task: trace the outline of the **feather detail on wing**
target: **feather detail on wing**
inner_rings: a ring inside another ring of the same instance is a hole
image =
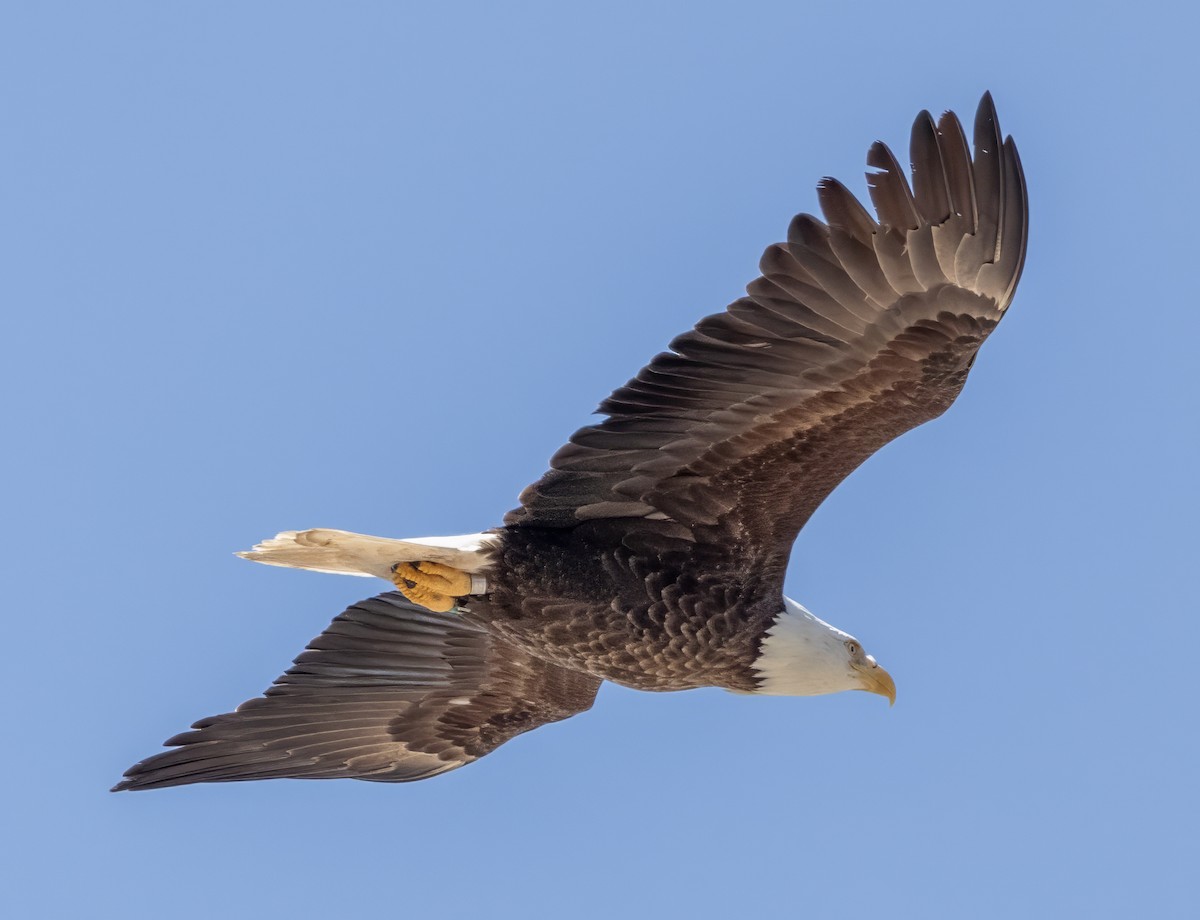
[[[114,791],[144,789],[193,783],[276,778],[350,778],[381,781],[412,781],[443,773],[479,759],[518,734],[587,710],[592,705],[600,680],[547,663],[451,614],[437,614],[412,604],[391,592],[359,603],[340,614],[263,696],[242,704],[235,712],[206,718],[165,743],[173,748],[131,766]]]
[[[825,223],[803,213],[792,221],[787,242],[770,246],[761,260],[762,275],[725,312],[705,318],[599,406],[608,419],[578,431],[552,459],[550,472],[526,489],[505,522],[511,526],[574,527],[586,522],[618,528],[628,542],[639,538],[706,542],[785,556],[800,527],[839,482],[880,446],[945,410],[959,393],[980,344],[999,321],[1011,299],[1023,266],[1027,233],[1026,189],[1013,141],[1002,141],[991,98],[985,94],[975,120],[973,160],[957,117],[947,112],[936,124],[927,112],[919,115],[912,131],[913,186],[887,147],[877,142],[868,154],[870,194],[878,217],[873,217],[837,180],[825,179],[818,188]]]

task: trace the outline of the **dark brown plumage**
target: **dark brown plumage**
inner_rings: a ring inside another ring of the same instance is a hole
[[[768,247],[747,296],[701,321],[599,406],[606,419],[576,432],[491,538],[487,594],[467,599],[457,614],[433,614],[391,594],[362,602],[340,615],[266,694],[167,742],[177,747],[133,766],[117,789],[279,776],[413,780],[433,775],[479,758],[516,734],[588,709],[602,678],[649,691],[711,686],[747,691],[762,689],[764,640],[783,612],[782,586],[790,548],[800,528],[837,484],[886,442],[943,412],[959,394],[979,347],[1001,318],[1020,278],[1027,238],[1026,190],[1016,147],[1001,137],[990,96],[984,96],[975,119],[973,161],[956,116],[919,114],[912,131],[913,187],[883,143],[870,147],[868,182],[878,221],[835,179],[818,186],[825,223],[805,214],[793,219],[786,242]]]
[[[262,697],[247,701],[236,712],[207,718],[165,743],[177,747],[133,766],[115,791],[190,783],[273,778],[353,778],[383,781],[408,781],[426,778],[476,760],[518,734],[589,709],[601,680],[544,661],[457,617],[423,610],[395,592],[358,602],[337,617]]]
[[[723,546],[744,539],[786,550],[809,516],[840,481],[883,444],[947,409],[961,389],[974,355],[1009,303],[1024,262],[1027,222],[1024,182],[1015,144],[1002,141],[990,96],[984,96],[975,123],[976,158],[972,165],[958,120],[948,112],[935,129],[927,112],[917,117],[912,140],[916,198],[889,150],[879,142],[870,148],[868,180],[880,220],[878,224],[838,182],[827,178],[819,188],[827,225],[804,213],[792,221],[787,242],[769,247],[761,260],[762,275],[725,312],[704,318],[599,406],[609,419],[581,430],[551,459],[552,470],[521,495],[522,506],[507,516],[506,524],[572,528],[591,519],[629,519],[628,528]],[[670,523],[645,520],[665,514]]]

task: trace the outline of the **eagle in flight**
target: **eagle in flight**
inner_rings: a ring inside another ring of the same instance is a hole
[[[911,133],[912,185],[887,146],[877,142],[869,149],[867,176],[875,217],[833,178],[817,185],[824,221],[803,213],[792,221],[785,242],[769,246],[746,296],[698,322],[598,407],[605,419],[576,432],[498,528],[466,536],[396,540],[323,529],[285,532],[241,555],[261,563],[386,578],[397,590],[359,602],[335,618],[264,694],[167,740],[168,749],[130,767],[116,791],[196,783],[290,777],[409,781],[441,774],[481,758],[516,735],[589,709],[603,680],[648,692],[717,687],[740,693],[804,695],[863,689],[895,700],[894,681],[854,637],[824,622],[782,593],[792,542],[817,507],[844,478],[884,444],[946,410],[962,388],[980,346],[1004,315],[1020,278],[1027,244],[1027,192],[1016,146],[1001,134],[990,95],[984,95],[975,117],[972,154],[957,116],[918,114]]]

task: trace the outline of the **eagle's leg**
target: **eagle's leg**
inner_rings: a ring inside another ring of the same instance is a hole
[[[401,593],[411,601],[436,612],[448,612],[456,606],[457,599],[469,595],[472,589],[472,578],[470,574],[446,565],[425,561],[412,562],[401,562],[393,566],[391,579]]]

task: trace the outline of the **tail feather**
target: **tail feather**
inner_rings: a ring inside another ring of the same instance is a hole
[[[442,537],[427,537],[399,540],[330,529],[310,529],[302,531],[286,531],[258,544],[252,550],[236,553],[239,557],[269,565],[306,569],[314,571],[389,579],[393,566],[400,562],[430,561],[448,565],[470,574],[483,574],[491,563],[497,537],[494,532]]]

